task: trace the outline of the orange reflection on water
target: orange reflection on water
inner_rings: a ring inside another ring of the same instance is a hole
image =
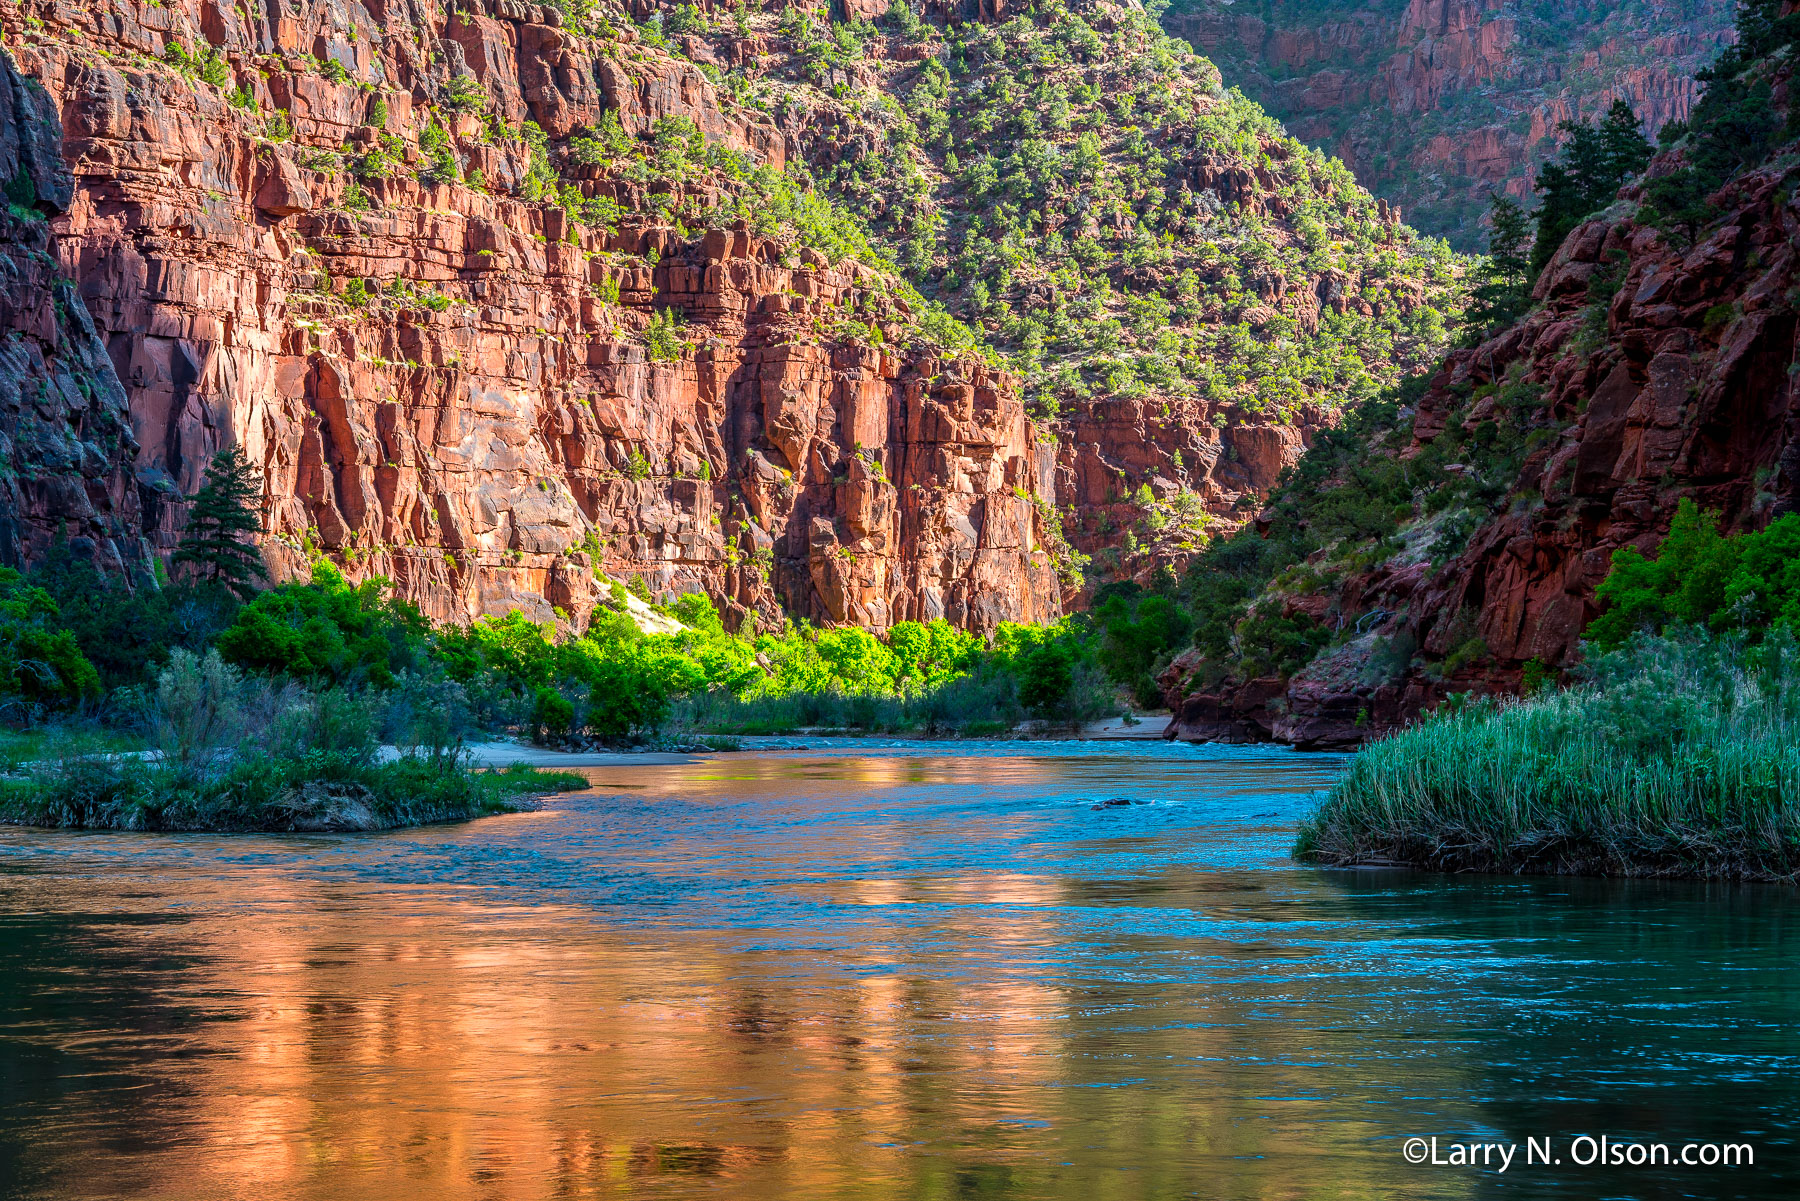
[[[1031,762],[971,763],[893,758],[802,766],[749,758],[688,769],[608,769],[600,791],[631,786],[629,801],[570,798],[553,811],[374,840],[312,839],[307,856],[275,866],[243,865],[244,840],[185,839],[180,860],[155,859],[129,889],[99,872],[76,909],[180,918],[92,928],[59,971],[79,973],[108,954],[131,968],[128,1014],[102,1040],[131,1083],[76,1092],[31,1141],[33,1162],[68,1197],[534,1201],[549,1197],[1042,1197],[1086,1201],[1183,1195],[1272,1198],[1407,1195],[1392,1157],[1374,1155],[1375,1125],[1321,1124],[1306,1091],[1343,1085],[1336,1068],[1295,1068],[1320,1052],[1291,1029],[1257,1028],[1261,986],[1215,984],[1239,970],[1231,944],[1112,930],[1120,910],[1093,885],[1004,852],[988,863],[949,865],[950,850],[918,852],[948,794],[986,800],[1000,784],[1027,792],[1049,788]],[[1049,821],[1040,809],[981,810],[956,817],[985,846],[1028,845]],[[56,876],[15,879],[7,908],[56,920],[69,903]],[[1180,881],[1131,900],[1188,914],[1202,895]],[[98,863],[145,845],[104,835],[80,845]],[[489,860],[505,863],[516,888],[465,882]],[[1205,954],[1210,965],[1168,976],[1167,954]],[[140,1151],[119,1152],[111,1131],[121,1122],[139,1134]],[[93,1036],[93,1018],[65,1023],[68,1045]]]

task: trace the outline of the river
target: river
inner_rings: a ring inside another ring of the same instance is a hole
[[[1287,859],[1295,821],[1343,761],[1273,749],[1145,744],[847,744],[591,769],[594,787],[532,812],[375,836],[176,836],[0,829],[0,1197],[351,1201],[580,1198],[1348,1198],[1794,1196],[1800,1105],[1800,910],[1788,888],[1314,871]],[[1526,1138],[1549,1138],[1565,1158],[1580,1134],[1643,1142],[1751,1143],[1756,1165],[1729,1169],[1524,1165]],[[1518,1145],[1510,1169],[1407,1163],[1406,1138]]]

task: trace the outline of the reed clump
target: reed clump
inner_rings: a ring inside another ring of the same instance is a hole
[[[1638,637],[1593,661],[1583,682],[1518,700],[1483,700],[1447,708],[1364,749],[1299,830],[1296,858],[1329,865],[1398,864],[1448,871],[1696,877],[1793,881],[1800,873],[1800,651],[1790,633],[1781,627],[1757,644],[1688,630]]]

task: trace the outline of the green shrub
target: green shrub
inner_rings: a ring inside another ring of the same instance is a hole
[[[647,355],[653,363],[670,363],[680,361],[684,354],[686,347],[682,334],[680,316],[674,308],[664,308],[654,313],[642,335]]]
[[[387,598],[388,581],[379,577],[352,588],[334,566],[322,562],[315,565],[310,583],[288,583],[255,596],[218,638],[217,646],[227,661],[256,672],[311,681],[343,683],[367,682],[381,688],[391,686],[399,672],[423,665],[429,624],[412,604]]]
[[[471,74],[459,73],[451,78],[445,89],[443,105],[452,112],[478,112],[487,105],[487,96],[480,83]]]
[[[69,630],[60,628],[60,611],[49,593],[28,583],[18,571],[0,567],[0,709],[16,720],[47,710],[65,709],[100,694],[100,677]]]
[[[1655,561],[1629,545],[1614,552],[1608,576],[1596,591],[1596,601],[1605,607],[1585,633],[1600,648],[1617,649],[1637,630],[1659,632],[1672,624],[1704,626],[1719,631],[1743,630],[1753,639],[1777,625],[1800,632],[1800,514],[1786,514],[1760,532],[1723,536],[1717,529],[1717,514],[1701,512],[1691,499],[1682,499]]]

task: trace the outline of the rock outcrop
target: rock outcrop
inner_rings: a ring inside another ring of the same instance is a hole
[[[1164,16],[1164,25],[1217,61],[1229,77],[1283,120],[1294,134],[1345,159],[1368,187],[1403,210],[1414,225],[1469,251],[1483,246],[1477,220],[1495,189],[1528,200],[1534,172],[1559,146],[1558,125],[1565,120],[1589,120],[1623,97],[1653,135],[1667,122],[1685,120],[1699,90],[1693,77],[1730,39],[1737,0],[1528,6],[1503,0],[1346,0],[1330,5],[1277,0],[1252,16],[1226,0],[1179,0]]]
[[[1594,597],[1616,550],[1630,544],[1654,556],[1681,499],[1717,514],[1728,530],[1751,530],[1800,507],[1800,404],[1796,404],[1793,364],[1800,359],[1800,202],[1793,197],[1792,169],[1777,163],[1740,176],[1710,199],[1715,218],[1694,240],[1638,222],[1642,189],[1627,189],[1612,209],[1575,229],[1541,275],[1531,314],[1487,343],[1451,354],[1418,402],[1406,455],[1417,455],[1453,429],[1471,435],[1502,422],[1518,423],[1523,453],[1512,477],[1459,550],[1434,566],[1425,553],[1406,553],[1338,579],[1332,592],[1304,599],[1357,637],[1345,639],[1290,678],[1209,682],[1194,652],[1176,660],[1162,680],[1175,715],[1170,734],[1191,738],[1283,741],[1306,747],[1347,746],[1411,720],[1453,693],[1517,693],[1528,670],[1547,679],[1579,663],[1582,633],[1598,613]],[[1421,521],[1407,538],[1430,550],[1433,526]],[[1677,168],[1680,157],[1668,153],[1651,164],[1650,177]]]
[[[514,609],[581,622],[610,576],[663,595],[703,587],[739,622],[796,616],[882,628],[898,619],[943,617],[974,628],[1057,616],[1061,593],[1039,524],[1054,510],[1054,448],[1039,438],[1010,376],[917,338],[905,292],[879,270],[737,218],[694,222],[735,203],[728,172],[701,169],[669,194],[603,165],[553,177],[543,147],[611,119],[630,137],[677,118],[748,163],[780,168],[787,141],[767,120],[728,116],[698,65],[644,48],[628,28],[605,40],[572,33],[556,8],[491,0],[450,12],[325,0],[257,11],[204,0],[33,5],[3,20],[42,114],[61,112],[73,187],[51,155],[31,160],[56,219],[53,256],[41,222],[13,220],[17,282],[7,295],[17,379],[56,381],[54,399],[0,397],[25,415],[15,439],[16,504],[35,546],[65,517],[113,559],[144,557],[117,527],[137,523],[151,551],[167,551],[213,451],[238,442],[264,473],[267,557],[277,575],[297,573],[321,549],[358,574],[381,572],[437,619]],[[77,279],[82,303],[48,304],[49,293]]]
[[[0,53],[0,180],[5,190],[5,208],[0,211],[0,563],[17,568],[37,559],[56,541],[135,581],[147,578],[152,570],[139,526],[138,488],[132,471],[136,451],[126,397],[87,312],[52,251],[49,221],[68,209],[74,188],[61,154],[62,133],[54,101],[36,81],[22,77]]]

